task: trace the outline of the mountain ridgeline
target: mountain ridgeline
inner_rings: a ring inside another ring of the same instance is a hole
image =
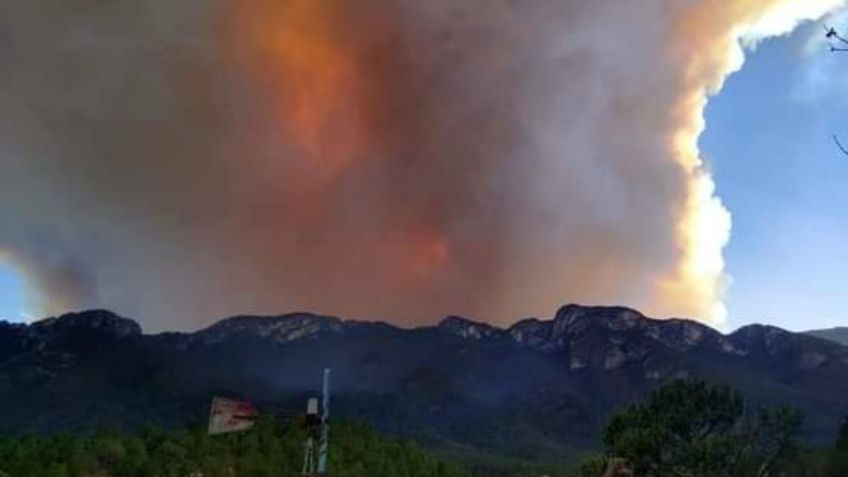
[[[412,437],[425,445],[455,452],[488,452],[532,458],[598,448],[601,424],[614,411],[645,397],[651,391],[674,378],[697,377],[737,388],[754,402],[795,406],[805,414],[805,437],[812,441],[831,441],[848,410],[848,347],[811,336],[755,324],[726,335],[697,322],[677,319],[656,321],[628,308],[566,305],[551,320],[525,319],[505,329],[452,316],[437,325],[404,330],[385,323],[350,321],[303,312],[273,317],[240,316],[228,318],[198,332],[145,335],[137,323],[104,310],[73,313],[27,325],[0,323],[0,434],[88,429],[101,424],[136,426],[149,422],[170,427],[204,419],[211,395],[250,398],[266,411],[284,415],[301,414],[306,398],[318,394],[322,368],[332,368],[333,416],[363,420],[386,432]]]
[[[848,346],[848,327],[838,327],[834,328],[808,331],[807,334],[839,343]]]

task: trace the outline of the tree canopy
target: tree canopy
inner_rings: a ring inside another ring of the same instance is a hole
[[[799,413],[788,408],[767,408],[754,406],[746,402],[739,393],[727,387],[713,385],[697,380],[679,380],[671,383],[653,393],[646,402],[633,405],[613,416],[603,430],[604,457],[584,466],[584,475],[591,477],[601,476],[609,459],[624,459],[635,477],[774,477],[797,452],[796,437],[800,431],[802,421]]]
[[[220,436],[208,436],[202,426],[166,431],[148,427],[135,434],[115,429],[105,429],[88,435],[74,436],[65,434],[43,437],[30,436],[0,439],[0,476],[7,477],[280,477],[300,475],[306,432],[297,424],[281,426],[268,419],[259,422],[255,428],[247,432]],[[329,461],[330,475],[342,477],[469,477],[468,473],[461,467],[438,459],[407,440],[381,436],[365,425],[353,423],[342,423],[333,425]]]

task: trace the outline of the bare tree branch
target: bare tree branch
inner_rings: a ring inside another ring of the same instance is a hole
[[[848,45],[848,40],[837,32],[834,28],[824,24],[825,33],[825,37],[828,41],[829,47],[831,53],[838,52],[848,52],[848,47],[834,46],[833,39],[842,44]],[[848,149],[841,143],[836,135],[833,135],[833,141],[839,149],[844,155],[848,156]]]
[[[826,33],[825,37],[829,40],[831,39],[835,39],[840,42],[844,44],[848,45],[848,40],[837,32],[833,27],[829,27],[825,24],[824,26]],[[831,51],[834,51],[834,48],[831,43]]]
[[[825,24],[824,29],[825,32],[824,37],[827,38],[827,42],[830,47],[830,53],[841,51],[848,51],[848,48],[838,46],[834,46],[833,40],[836,40],[837,44],[848,45],[848,39],[838,33],[835,28],[830,27]]]
[[[829,38],[834,38],[840,42],[844,44],[848,44],[848,39],[838,34],[834,34]]]
[[[848,156],[848,149],[842,145],[837,136],[833,134],[833,140],[842,153]]]

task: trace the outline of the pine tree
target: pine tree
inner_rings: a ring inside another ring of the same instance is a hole
[[[741,395],[727,387],[710,385],[703,381],[681,380],[670,383],[656,392],[644,403],[634,405],[612,417],[603,432],[607,458],[624,458],[635,475],[642,477],[663,477],[671,475],[682,475],[694,477],[772,475],[796,455],[796,437],[801,427],[801,415],[790,408],[756,409],[746,404]],[[596,477],[598,470],[607,467],[603,458],[586,464],[583,469],[584,475]]]
[[[846,416],[837,438],[836,447],[838,451],[848,452],[848,416]]]
[[[201,475],[205,477],[272,477],[297,474],[300,468],[305,434],[298,424],[281,426],[269,419],[260,421],[252,430],[234,435],[208,436],[202,427],[163,431],[147,425],[134,435],[114,428],[91,435],[40,437],[0,438],[0,477],[183,477]],[[381,436],[367,426],[361,424],[339,423],[335,426],[330,449],[330,468],[332,475],[340,477],[469,477],[464,468],[437,459],[409,441]]]

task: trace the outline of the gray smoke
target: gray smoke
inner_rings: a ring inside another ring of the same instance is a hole
[[[627,303],[660,314],[708,315],[720,299],[721,265],[707,277],[680,272],[694,252],[680,232],[702,209],[693,206],[694,183],[706,176],[681,160],[675,144],[692,94],[704,95],[704,83],[691,80],[691,58],[677,56],[678,24],[713,1],[395,0],[337,2],[328,0],[107,1],[11,0],[0,5],[0,246],[33,287],[33,313],[50,314],[73,308],[105,307],[140,319],[149,329],[192,328],[234,313],[273,313],[301,309],[408,324],[433,321],[446,314],[464,314],[500,323],[528,315],[548,315],[563,301]],[[732,15],[704,27],[703,43],[728,34],[735,25]],[[760,2],[739,13],[747,19],[782,1]],[[725,239],[720,233],[710,252],[718,258]]]

